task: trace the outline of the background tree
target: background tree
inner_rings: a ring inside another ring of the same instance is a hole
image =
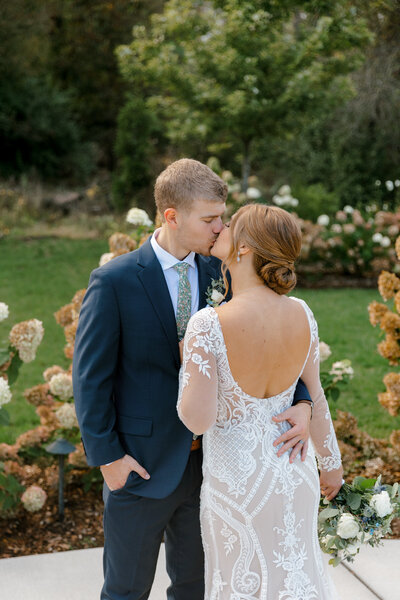
[[[191,148],[191,154],[203,158],[206,152],[224,156],[228,152],[241,160],[242,186],[246,190],[252,156],[259,139],[272,142],[279,134],[286,120],[304,122],[305,115],[312,116],[316,105],[327,102],[331,105],[349,96],[352,88],[348,74],[360,65],[362,47],[372,39],[364,18],[356,16],[347,1],[325,2],[268,2],[255,0],[246,2],[234,0],[203,3],[192,0],[168,0],[162,14],[152,16],[149,27],[135,27],[133,43],[119,48],[118,53],[122,75],[137,89],[141,88],[149,106],[162,117],[171,143],[181,152]]]

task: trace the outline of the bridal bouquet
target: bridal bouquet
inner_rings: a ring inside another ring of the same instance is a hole
[[[375,546],[379,544],[384,536],[391,532],[390,525],[393,518],[400,515],[400,507],[399,484],[389,485],[381,485],[381,476],[376,479],[367,479],[360,476],[355,478],[352,484],[344,483],[338,495],[331,501],[321,500],[318,521],[318,531],[320,544],[322,551],[332,556],[329,563],[336,567],[342,560],[353,561],[360,548],[364,544]]]

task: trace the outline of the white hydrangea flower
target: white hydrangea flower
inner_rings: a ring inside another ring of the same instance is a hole
[[[380,245],[385,248],[389,247],[391,245],[391,241],[389,237],[387,236],[383,236],[380,242]]]
[[[253,187],[249,187],[247,190],[246,194],[249,199],[256,199],[260,198],[262,194],[261,193],[257,188]]]
[[[337,530],[337,534],[343,539],[349,539],[357,536],[359,532],[359,526],[357,522],[353,516],[349,513],[345,513],[341,515],[341,516],[338,522]]]
[[[379,243],[380,244],[383,238],[383,235],[379,232],[375,232],[372,237],[372,241],[375,243]]]
[[[328,359],[331,355],[331,351],[329,345],[322,341],[320,341],[319,344],[319,348],[320,362],[322,362]]]
[[[386,182],[385,180],[385,184],[386,188],[389,192],[394,190],[394,184],[391,180],[387,180]]]
[[[21,500],[24,507],[28,512],[34,512],[38,511],[43,507],[45,503],[47,498],[47,494],[42,488],[38,486],[33,485],[28,487],[22,495]]]
[[[397,178],[394,182],[395,187],[400,187],[400,180],[398,179]]]
[[[352,214],[354,212],[354,208],[350,205],[346,205],[343,209],[343,211],[347,214]]]
[[[55,413],[58,420],[63,428],[70,429],[74,427],[78,427],[78,423],[76,415],[75,406],[73,403],[66,403],[59,407]]]
[[[328,225],[330,220],[328,215],[324,214],[323,214],[319,216],[317,220],[318,225],[325,226],[327,226]]]
[[[17,349],[20,359],[26,363],[32,362],[35,358],[37,349],[43,339],[44,331],[42,322],[36,319],[33,319],[16,324],[11,330],[9,337],[11,345]]]
[[[8,382],[2,377],[0,377],[0,408],[5,404],[9,403],[11,401],[12,395]]]
[[[66,373],[60,373],[55,375],[50,379],[49,384],[49,388],[51,393],[59,398],[64,401],[70,399],[73,395],[73,391],[72,376]]]
[[[332,232],[337,233],[341,233],[342,231],[342,226],[339,224],[336,223],[331,226],[331,228]]]
[[[351,365],[351,361],[347,359],[335,362],[328,373],[334,376],[334,382],[342,380],[344,375],[348,375],[350,379],[354,377],[354,370]]]
[[[104,253],[100,258],[99,265],[100,267],[109,262],[114,256],[115,255],[111,252],[107,252],[109,253]]]
[[[375,183],[375,184],[378,188],[381,184],[381,181],[380,180],[376,180]]]
[[[393,509],[388,492],[384,490],[378,494],[375,494],[371,499],[369,504],[379,517],[384,517],[392,513]]]
[[[134,207],[130,209],[127,214],[126,219],[127,222],[135,226],[141,226],[150,227],[153,223],[146,212],[142,209]]]
[[[291,195],[291,190],[290,186],[286,184],[281,186],[278,191],[278,194],[282,196],[289,195]]]
[[[3,302],[0,302],[0,322],[8,318],[9,314],[9,309],[8,305]]]

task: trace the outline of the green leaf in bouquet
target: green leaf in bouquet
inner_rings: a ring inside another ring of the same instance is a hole
[[[393,498],[397,495],[399,487],[399,483],[397,482],[392,485],[391,488],[390,494],[391,498]]]
[[[8,426],[10,422],[10,418],[9,414],[7,410],[3,408],[0,408],[0,425],[7,426]]]
[[[354,479],[353,483],[353,487],[358,489],[362,491],[364,491],[368,489],[373,489],[374,486],[376,482],[376,478],[368,478],[368,479],[361,476],[359,476]]]
[[[347,495],[347,500],[348,504],[351,509],[351,510],[356,511],[359,509],[361,504],[362,498],[361,494],[359,494],[355,492],[352,492]]]
[[[10,365],[7,371],[8,377],[8,382],[10,386],[15,382],[18,376],[19,371],[21,364],[22,366],[22,361],[17,353],[13,357]]]
[[[331,558],[328,563],[334,567],[338,566],[341,562],[342,560],[339,556],[335,556],[337,557]]]
[[[320,512],[318,516],[318,520],[319,522],[323,522],[330,518],[335,516],[339,514],[339,510],[334,508],[327,507]]]

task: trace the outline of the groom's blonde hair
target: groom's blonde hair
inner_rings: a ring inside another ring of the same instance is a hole
[[[193,204],[197,200],[201,200],[225,202],[226,200],[228,191],[226,183],[206,165],[194,159],[183,158],[170,164],[158,177],[155,184],[154,193],[156,205],[163,221],[164,219],[164,211],[168,208],[173,208],[186,210],[190,210]]]

